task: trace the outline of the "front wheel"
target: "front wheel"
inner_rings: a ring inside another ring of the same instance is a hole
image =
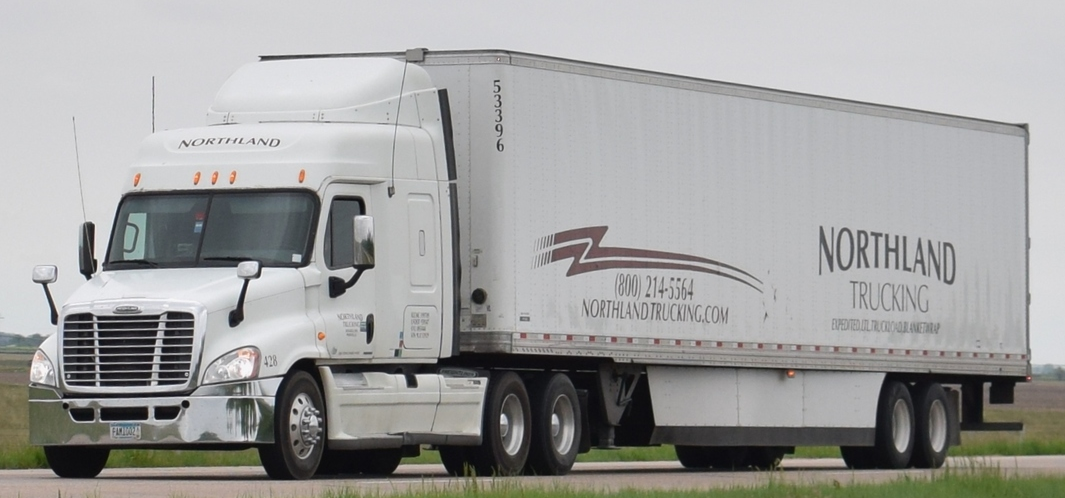
[[[317,384],[311,375],[303,371],[294,371],[285,380],[280,387],[275,408],[274,425],[274,444],[259,447],[259,454],[263,467],[271,478],[284,480],[307,479],[313,476],[321,460],[325,443],[325,430],[323,409],[324,405],[322,396]]]
[[[47,461],[50,467],[57,476],[64,478],[95,478],[105,466],[109,456],[110,449],[106,448],[67,446],[45,446],[43,450]]]

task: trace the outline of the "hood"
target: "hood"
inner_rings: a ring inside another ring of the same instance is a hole
[[[92,302],[134,299],[152,299],[195,302],[202,304],[208,313],[234,307],[239,296],[243,282],[237,276],[235,267],[219,268],[196,268],[125,270],[103,272],[84,284],[66,301],[66,305],[87,304]],[[247,299],[251,301],[304,286],[299,271],[291,268],[264,268],[260,278],[250,282]]]

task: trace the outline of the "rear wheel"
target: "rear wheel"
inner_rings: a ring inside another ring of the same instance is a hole
[[[106,448],[67,446],[44,446],[44,453],[49,466],[57,476],[65,478],[92,478],[97,476],[105,466],[109,456],[110,449]]]
[[[902,382],[888,380],[882,389],[878,407],[875,452],[878,467],[886,469],[901,469],[908,467],[914,447],[915,430],[913,401],[907,388]]]
[[[913,401],[915,409],[915,420],[916,432],[914,448],[911,460],[912,466],[919,468],[940,468],[945,461],[950,445],[949,431],[954,424],[952,414],[948,407],[948,399],[941,385],[937,383],[923,383],[915,386],[912,392]]]
[[[528,458],[532,423],[529,397],[523,381],[515,372],[503,372],[493,376],[486,398],[482,432],[483,440],[481,446],[470,448],[471,462],[479,476],[504,475],[515,475],[521,473]]]
[[[874,447],[840,447],[841,454],[844,461],[849,468],[858,470],[871,469],[876,468],[876,461]]]
[[[285,380],[280,387],[275,408],[275,418],[274,444],[259,447],[259,455],[263,466],[269,476],[275,479],[305,479],[313,477],[323,455],[325,430],[323,411],[324,405],[321,393],[313,377],[303,371],[293,371]]]
[[[580,407],[575,388],[570,380],[566,375],[560,373],[553,375],[545,382],[537,386],[534,393],[535,407],[532,411],[532,437],[528,460],[528,467],[531,473],[539,475],[564,475],[570,471],[578,453],[581,434]]]
[[[439,446],[440,458],[448,474],[458,477],[463,477],[468,476],[474,471],[470,463],[470,459],[469,454],[472,447],[462,446]]]

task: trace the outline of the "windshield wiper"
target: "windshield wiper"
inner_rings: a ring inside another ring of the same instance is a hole
[[[238,262],[250,261],[253,259],[249,257],[235,256],[220,256],[216,257],[208,257],[200,258],[204,261],[215,261]]]
[[[114,268],[118,266],[144,267],[149,268],[157,268],[159,265],[155,262],[143,259],[131,259],[129,260],[121,260],[108,262],[106,266],[109,268]]]

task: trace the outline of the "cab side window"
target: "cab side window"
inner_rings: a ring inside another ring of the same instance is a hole
[[[324,254],[327,267],[333,269],[350,268],[354,265],[353,244],[354,235],[353,230],[353,216],[365,214],[363,199],[355,198],[339,198],[332,199],[326,228],[324,246]]]

